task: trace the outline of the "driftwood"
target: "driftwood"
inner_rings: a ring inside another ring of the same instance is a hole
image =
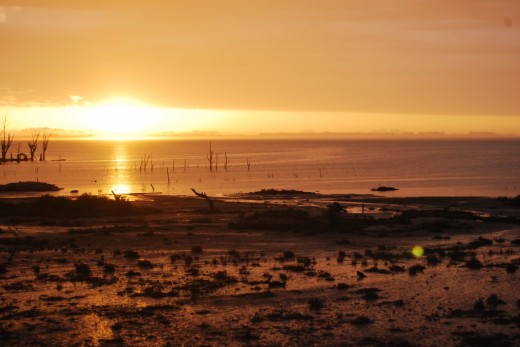
[[[208,203],[209,207],[211,210],[215,210],[214,201],[209,197],[208,197],[206,193],[202,192],[201,193],[197,192],[194,188],[191,188],[192,192],[197,196],[205,199]]]

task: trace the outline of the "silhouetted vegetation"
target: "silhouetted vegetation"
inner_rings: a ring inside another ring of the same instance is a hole
[[[349,323],[356,326],[361,326],[371,324],[374,322],[369,318],[365,316],[358,316]]]
[[[408,271],[410,275],[414,276],[415,275],[418,273],[422,273],[425,269],[425,266],[424,266],[420,264],[416,264],[416,265],[411,266]]]
[[[516,207],[520,207],[520,195],[517,195],[517,196],[513,198],[501,197],[498,198],[499,201],[502,201],[509,205]]]
[[[77,277],[90,277],[92,272],[90,268],[87,264],[82,263],[78,263],[74,265],[75,267],[75,272]]]
[[[311,215],[306,210],[293,208],[273,209],[262,211],[257,211],[252,214],[243,214],[239,221],[230,223],[228,227],[238,229],[258,229],[288,231],[311,232],[324,232],[328,231],[349,232],[359,231],[370,225],[377,223],[383,223],[383,220],[375,220],[371,218],[357,218],[354,214],[349,218],[344,209],[339,203],[330,205],[328,209],[321,215]]]
[[[88,194],[83,194],[76,199],[72,199],[64,197],[57,197],[46,195],[33,200],[20,202],[0,202],[0,216],[55,217],[63,218],[86,217],[130,216],[144,214],[154,213],[158,210],[148,207],[139,207],[124,199],[116,200],[112,200],[106,197],[93,196]]]
[[[479,260],[475,257],[473,257],[466,261],[465,265],[470,269],[476,270],[480,270],[483,266],[483,265],[480,260]]]
[[[230,227],[236,228],[257,229],[277,230],[286,231],[301,231],[310,230],[313,226],[312,220],[306,211],[289,208],[290,209],[270,210],[256,212],[252,215],[244,217],[240,221],[230,224]]]
[[[312,192],[302,191],[289,189],[291,190],[281,189],[282,190],[274,189],[261,189],[263,190],[252,192],[250,192],[249,195],[279,195],[310,195],[314,196],[318,194]]]
[[[443,209],[437,210],[405,210],[399,215],[394,218],[396,221],[407,222],[411,219],[418,218],[436,218],[459,219],[468,219],[473,220],[479,218],[473,213],[459,210]]]
[[[136,251],[132,250],[125,250],[123,253],[124,258],[129,259],[138,259],[140,257],[138,253]]]
[[[140,269],[152,269],[154,268],[154,264],[150,261],[146,259],[140,259],[137,264]]]
[[[315,310],[317,311],[321,310],[324,306],[324,302],[319,298],[311,298],[308,302],[309,307],[311,310]]]
[[[42,192],[59,191],[60,189],[59,187],[53,184],[43,183],[45,182],[39,182],[27,181],[25,182],[19,182],[9,183],[4,185],[0,185],[0,191],[9,192]]]
[[[335,202],[327,206],[326,214],[329,224],[329,226],[333,229],[335,229],[340,226],[342,217],[342,213],[346,212],[346,208],[345,208],[340,204],[337,202]]]

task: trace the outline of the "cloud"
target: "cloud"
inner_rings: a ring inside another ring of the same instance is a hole
[[[1,6],[0,9],[0,23],[5,23],[7,20],[7,15],[5,11]]]
[[[185,108],[342,111],[413,113],[517,114],[520,107],[520,91],[516,85],[520,77],[520,26],[504,26],[503,17],[520,12],[520,2],[501,0],[491,2],[482,0],[436,1],[399,0],[387,2],[371,0],[276,0],[206,0],[187,2],[159,0],[150,3],[124,0],[3,0],[3,6],[21,6],[21,11],[9,11],[8,30],[0,31],[2,50],[0,57],[0,87],[8,87],[12,90],[35,90],[30,94],[16,97],[18,101],[70,104],[70,90],[93,102],[115,95],[126,95],[161,105]]]
[[[83,99],[84,98],[78,95],[70,95],[70,99],[73,105],[78,105],[76,104],[80,103]]]

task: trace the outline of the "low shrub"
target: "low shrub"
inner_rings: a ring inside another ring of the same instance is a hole
[[[149,207],[137,207],[129,201],[122,199],[113,200],[103,196],[95,196],[88,194],[84,194],[75,199],[45,195],[30,201],[14,203],[12,202],[4,202],[0,203],[0,216],[52,217],[59,218],[96,217],[121,216],[130,216],[139,215],[157,212],[157,210]]]

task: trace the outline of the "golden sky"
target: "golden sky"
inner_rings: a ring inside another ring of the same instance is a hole
[[[240,133],[322,131],[443,131],[452,132],[485,131],[520,134],[520,0],[391,0],[211,0],[189,1],[164,0],[146,1],[116,0],[0,0],[0,114],[7,113],[13,127],[47,126],[86,130],[110,130],[118,125],[121,132],[212,131]]]

